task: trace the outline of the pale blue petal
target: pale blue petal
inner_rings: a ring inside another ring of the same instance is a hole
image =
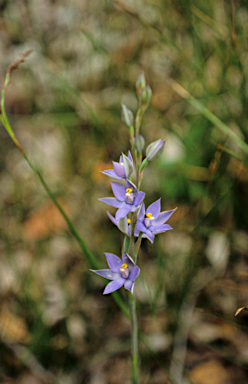
[[[117,220],[115,220],[115,219],[107,210],[107,214],[110,220],[117,226]]]
[[[109,170],[101,171],[101,173],[108,177],[113,179],[116,180],[122,180],[122,178],[118,177],[115,173],[113,169],[111,169]]]
[[[175,209],[167,211],[164,211],[160,213],[157,219],[153,221],[152,225],[157,225],[164,224],[171,216],[175,211],[178,208],[175,208]]]
[[[115,182],[111,182],[112,189],[115,196],[118,200],[123,202],[125,199],[125,195],[126,191],[125,187],[121,184]]]
[[[144,203],[142,203],[140,208],[139,209],[137,217],[137,219],[143,221],[143,220],[145,216],[145,207]]]
[[[146,232],[147,228],[142,221],[138,220],[136,226],[137,230],[141,231],[142,232]]]
[[[152,244],[154,241],[155,235],[148,229],[147,228],[145,232],[144,230],[142,237],[145,237],[149,239]]]
[[[151,213],[155,220],[156,219],[157,219],[160,213],[161,209],[161,199],[159,199],[153,203],[147,208],[146,213]]]
[[[137,193],[134,200],[134,206],[137,206],[135,207],[139,206],[144,199],[145,197],[145,193],[141,191],[137,192]]]
[[[151,225],[149,228],[151,232],[155,234],[162,233],[166,231],[170,230],[173,228],[168,224],[164,224],[160,225],[155,225],[157,226]]]
[[[111,253],[107,253],[106,251],[105,255],[107,260],[108,265],[112,272],[118,272],[121,267],[122,263],[122,260],[117,256]]]
[[[100,198],[99,201],[102,201],[109,205],[114,206],[112,207],[118,208],[122,207],[125,202],[118,201],[116,198],[112,197],[107,197],[105,198]]]
[[[109,269],[95,270],[91,270],[90,268],[90,272],[91,271],[110,280],[118,280],[116,279],[120,278],[120,274],[116,272],[113,272]]]
[[[138,276],[140,272],[140,268],[137,266],[135,266],[132,270],[130,274],[129,275],[128,280],[134,281]]]
[[[134,282],[128,279],[129,280],[126,280],[124,284],[124,288],[131,291],[132,294],[133,292],[133,290]]]
[[[116,162],[113,162],[113,168],[115,173],[118,177],[123,178],[125,177],[125,169],[123,164],[120,164]]]
[[[107,285],[104,290],[103,294],[107,294],[112,293],[112,292],[117,290],[121,287],[122,287],[125,281],[125,279],[121,277],[121,278],[117,279],[119,280],[112,281],[109,283]]]
[[[124,217],[131,211],[132,207],[132,205],[130,204],[123,203],[125,204],[121,207],[120,207],[116,213],[115,218],[117,221]]]
[[[133,159],[130,151],[128,151],[128,157],[131,161],[133,164]]]

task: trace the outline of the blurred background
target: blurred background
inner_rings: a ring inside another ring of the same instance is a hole
[[[143,241],[139,258],[141,274],[136,284],[139,325],[147,337],[154,354],[140,341],[140,384],[221,384],[248,383],[248,318],[245,310],[235,317],[236,309],[248,305],[248,175],[245,154],[240,147],[183,97],[185,89],[244,141],[248,141],[248,3],[244,0],[70,0],[0,0],[0,83],[3,88],[7,67],[28,49],[33,51],[18,70],[13,71],[6,95],[6,111],[17,138],[44,178],[102,268],[106,268],[104,251],[120,255],[123,236],[107,217],[106,211],[116,212],[97,198],[111,196],[110,182],[99,172],[112,167],[112,161],[118,161],[121,153],[129,150],[128,131],[121,119],[121,103],[136,112],[135,83],[142,70],[153,92],[151,104],[146,113],[141,130],[147,144],[160,138],[166,140],[164,154],[145,169],[142,188],[146,193],[146,206],[161,197],[163,210],[179,207],[169,221],[174,230],[156,237],[153,245],[147,240]],[[0,382],[6,384],[128,384],[130,380],[130,327],[128,321],[111,296],[103,296],[104,281],[88,271],[92,267],[70,232],[63,218],[48,196],[40,182],[1,125],[0,130],[0,300]],[[126,292],[122,289],[119,294],[126,300]],[[223,150],[222,146],[233,152],[235,156]]]

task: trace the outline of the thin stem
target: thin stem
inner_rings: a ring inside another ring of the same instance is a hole
[[[139,250],[141,245],[142,237],[142,231],[141,233],[140,231],[139,236],[136,242],[135,241],[134,252],[134,261],[136,265],[137,261]]]
[[[130,301],[129,299],[130,306],[131,326],[131,346],[132,366],[132,384],[138,384],[138,325],[137,320],[136,303],[136,299],[134,294],[130,294]]]

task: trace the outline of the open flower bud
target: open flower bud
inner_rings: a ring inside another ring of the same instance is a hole
[[[152,143],[147,147],[146,152],[146,157],[148,161],[152,161],[157,159],[162,153],[164,147],[165,141],[160,139]]]

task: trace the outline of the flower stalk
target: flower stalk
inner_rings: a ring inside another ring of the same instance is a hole
[[[144,204],[145,193],[139,190],[143,175],[143,170],[149,162],[156,159],[162,152],[164,142],[159,140],[151,144],[146,157],[142,162],[142,154],[145,144],[144,138],[139,133],[142,119],[151,99],[151,89],[146,85],[143,73],[136,83],[137,96],[139,103],[138,110],[134,119],[131,111],[123,105],[123,119],[128,127],[132,154],[129,151],[127,156],[122,154],[118,163],[113,161],[113,169],[104,171],[105,175],[115,180],[112,184],[113,193],[116,197],[100,199],[108,204],[118,208],[115,217],[108,213],[109,218],[120,230],[125,235],[122,248],[122,258],[110,253],[105,253],[109,269],[91,270],[97,274],[110,280],[104,290],[104,294],[111,294],[123,312],[131,320],[131,347],[132,367],[131,380],[132,384],[138,384],[139,357],[138,352],[138,336],[142,338],[149,351],[153,351],[140,330],[138,333],[138,326],[136,304],[136,297],[134,293],[134,283],[140,272],[137,262],[142,239],[146,237],[152,242],[156,234],[164,232],[172,228],[164,223],[175,210],[160,212],[160,203],[156,202],[148,207],[149,212],[145,211]],[[4,104],[6,91],[12,70],[18,68],[19,64],[23,62],[31,51],[27,51],[16,61],[8,67],[7,73],[3,89],[1,93],[0,119],[9,135],[26,160],[33,171],[37,176],[48,194],[66,221],[70,230],[93,267],[98,268],[98,263],[95,257],[90,251],[67,214],[61,206],[53,193],[48,186],[39,170],[29,158],[15,136],[6,114]],[[127,306],[116,291],[122,286],[129,291],[129,312]],[[131,180],[132,173],[136,173],[136,186]],[[152,219],[155,224],[150,228]],[[125,186],[121,182],[125,181]]]
[[[131,322],[131,346],[132,366],[132,377],[131,375],[132,380],[132,384],[137,384],[138,382],[138,359],[139,361],[138,352],[138,325],[137,318],[136,303],[136,299],[135,294],[130,294],[129,297],[130,312]]]
[[[98,199],[101,201],[118,209],[117,210],[114,218],[108,211],[107,214],[110,219],[119,229],[125,235],[122,247],[122,257],[123,265],[117,256],[111,254],[105,253],[109,265],[109,269],[99,270],[92,271],[111,280],[105,288],[103,294],[114,292],[122,286],[130,291],[129,300],[131,327],[131,349],[132,365],[131,384],[138,384],[138,368],[139,364],[138,349],[138,326],[136,304],[136,297],[134,293],[134,280],[138,277],[140,270],[137,265],[138,261],[138,256],[141,244],[143,238],[148,238],[152,244],[156,235],[172,229],[166,222],[175,210],[165,211],[161,212],[161,199],[151,204],[146,210],[143,201],[145,197],[145,193],[140,190],[144,168],[152,161],[156,160],[162,153],[164,146],[164,140],[159,139],[149,145],[146,150],[146,157],[142,160],[142,152],[145,146],[145,141],[140,132],[141,123],[145,112],[150,102],[152,94],[151,89],[146,83],[144,74],[141,74],[136,83],[136,92],[138,100],[138,109],[135,118],[130,110],[124,105],[122,105],[122,119],[127,126],[129,131],[131,150],[126,157],[123,153],[120,158],[119,163],[113,162],[113,169],[108,170],[101,172],[116,181],[111,183],[112,190],[115,197],[109,197]],[[135,183],[131,180],[132,174],[135,174]],[[119,183],[125,180],[125,184]]]

